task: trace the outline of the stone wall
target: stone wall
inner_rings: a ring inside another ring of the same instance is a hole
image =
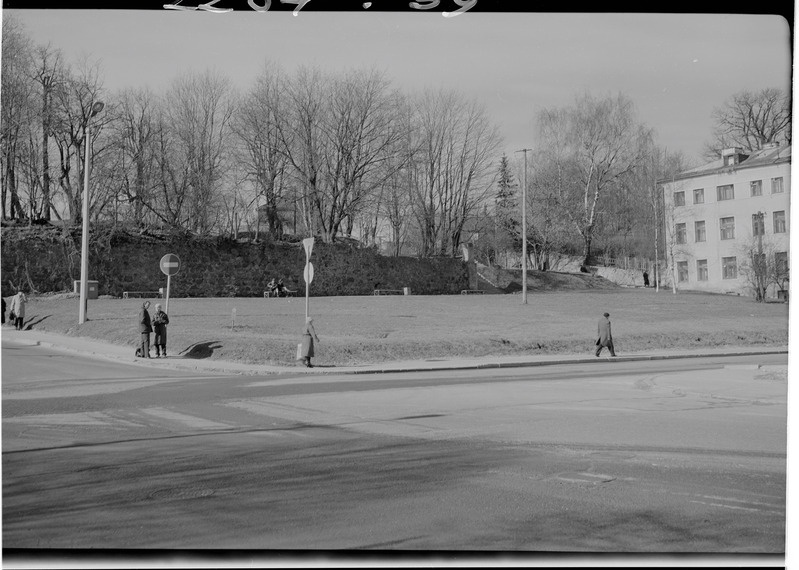
[[[190,239],[183,236],[143,236],[117,232],[90,241],[89,264],[89,279],[98,281],[99,295],[121,296],[124,291],[154,291],[166,286],[167,277],[160,271],[159,260],[167,253],[177,254],[181,262],[179,273],[171,278],[170,293],[172,297],[235,296],[261,296],[271,278],[283,278],[286,286],[304,293],[303,269],[305,264],[305,253],[301,243],[243,243],[228,239]],[[412,294],[455,294],[468,287],[467,265],[459,259],[445,258],[424,259],[384,257],[371,248],[359,248],[349,244],[326,244],[318,242],[314,245],[311,261],[314,267],[314,276],[310,289],[311,296],[372,294],[375,287],[390,289],[410,288]],[[3,228],[0,248],[2,255],[2,296],[12,295],[20,285],[26,291],[50,292],[73,290],[73,280],[80,280],[80,231],[67,232],[51,227],[25,227],[21,228]]]
[[[599,288],[612,288],[616,285],[601,277],[588,273],[568,273],[564,272],[528,270],[527,275],[527,284],[528,290],[542,291],[555,290],[565,290]],[[522,290],[522,270],[516,270],[485,266],[478,263],[477,272],[480,278],[500,292],[509,293],[515,293]]]

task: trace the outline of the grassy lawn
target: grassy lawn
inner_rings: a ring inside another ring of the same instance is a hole
[[[581,354],[592,352],[597,320],[605,310],[610,313],[617,353],[622,354],[665,348],[719,346],[788,346],[788,306],[784,304],[760,304],[747,297],[730,296],[635,289],[528,292],[528,305],[521,304],[521,295],[311,297],[310,310],[320,340],[315,361],[323,365],[345,365],[414,359],[560,353]],[[305,298],[289,299],[237,298],[170,298],[169,354],[251,363],[291,364],[304,322]],[[101,299],[89,301],[88,322],[77,326],[79,299],[71,293],[30,298],[25,321],[37,330],[89,337],[132,347],[138,342],[137,315],[142,299]],[[152,315],[156,299],[150,299]]]

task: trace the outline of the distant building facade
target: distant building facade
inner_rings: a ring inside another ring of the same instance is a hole
[[[660,181],[664,194],[665,216],[666,256],[670,273],[678,289],[699,290],[722,293],[754,294],[752,279],[754,268],[768,268],[767,298],[777,298],[786,295],[789,257],[791,146],[772,144],[747,155],[739,148],[726,149],[719,160],[681,173],[670,179]]]

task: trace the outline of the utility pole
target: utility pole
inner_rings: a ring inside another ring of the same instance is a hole
[[[86,320],[88,292],[88,267],[89,195],[90,146],[90,127],[91,119],[101,111],[104,106],[103,102],[98,101],[93,104],[84,129],[85,158],[84,171],[84,180],[82,214],[82,237],[81,260],[81,281],[79,315],[79,324],[83,324]]]
[[[764,213],[761,211],[756,212],[758,236],[758,254],[756,262],[753,264],[755,269],[755,279],[757,286],[757,300],[765,302],[765,288],[764,284],[766,279],[766,271],[763,253],[763,235],[765,230],[764,219]]]
[[[525,148],[515,152],[524,152],[524,166],[521,205],[522,221],[522,304],[527,304],[527,242],[526,238],[527,234],[526,221],[526,200],[527,178],[527,152],[532,149]]]

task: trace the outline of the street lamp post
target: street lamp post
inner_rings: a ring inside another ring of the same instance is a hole
[[[526,199],[527,177],[527,152],[532,149],[525,148],[518,151],[524,153],[524,166],[522,192],[521,204],[522,216],[522,304],[527,304],[527,261],[526,218]]]
[[[85,153],[84,182],[82,212],[82,238],[81,271],[80,301],[79,312],[79,324],[83,324],[86,320],[87,304],[88,274],[88,229],[89,207],[89,193],[90,143],[90,125],[91,119],[103,109],[104,104],[98,101],[92,105],[91,112],[86,124],[85,129],[84,143],[86,148]]]

